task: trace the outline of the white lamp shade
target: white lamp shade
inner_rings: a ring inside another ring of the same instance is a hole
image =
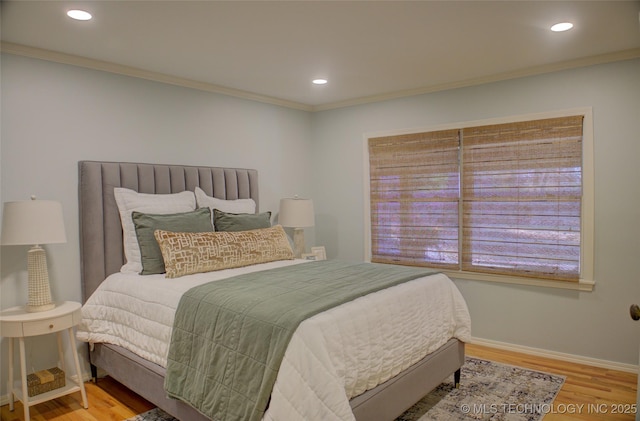
[[[315,218],[314,213],[313,203],[311,199],[291,198],[285,198],[280,200],[280,207],[278,221],[282,226],[298,228],[314,226],[314,222]]]
[[[66,237],[61,203],[56,201],[39,200],[26,200],[28,201],[6,202],[3,211],[1,245],[30,245],[58,243],[66,243]]]

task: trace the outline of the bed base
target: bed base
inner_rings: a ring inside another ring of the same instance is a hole
[[[451,339],[444,345],[404,371],[373,389],[351,399],[350,404],[357,421],[390,421],[394,420],[440,384],[449,376],[453,374],[456,387],[460,384],[460,370],[464,362],[464,343],[456,339]]]
[[[352,399],[350,403],[357,421],[392,421],[441,383],[449,376],[453,374],[456,385],[460,382],[460,369],[464,361],[464,343],[452,338],[446,344],[406,370],[384,383]],[[90,354],[92,376],[96,377],[98,366],[113,378],[177,419],[192,421],[211,421],[188,404],[167,397],[163,387],[164,381],[165,369],[158,365],[143,359],[122,347],[108,344],[96,344]]]

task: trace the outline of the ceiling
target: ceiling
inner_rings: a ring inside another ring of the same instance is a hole
[[[316,110],[449,88],[601,62],[640,57],[640,1],[220,1],[6,1],[2,2],[1,31],[4,51],[50,59],[104,69],[108,63],[113,71],[146,77],[229,94],[276,102],[303,109]],[[85,22],[75,21],[64,15],[70,8],[81,8],[93,14],[93,20]],[[561,33],[550,32],[551,24],[567,20],[574,23],[574,29]],[[326,78],[330,82],[322,87],[311,84],[313,78]]]

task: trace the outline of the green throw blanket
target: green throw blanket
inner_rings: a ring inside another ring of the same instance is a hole
[[[295,265],[242,275],[194,287],[183,295],[177,309],[168,358],[165,386],[169,396],[183,400],[216,421],[252,421],[261,419],[268,405],[271,392],[283,357],[291,337],[301,322],[316,314],[364,295],[433,273],[425,269],[369,263],[351,263],[328,260]]]

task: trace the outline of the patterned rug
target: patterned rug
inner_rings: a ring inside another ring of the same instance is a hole
[[[539,421],[549,412],[553,410],[552,403],[564,382],[564,377],[484,360],[467,357],[462,369],[461,386],[458,390],[453,386],[453,377],[439,386],[399,417],[395,421],[461,421],[478,420]],[[157,408],[125,421],[178,421]]]

